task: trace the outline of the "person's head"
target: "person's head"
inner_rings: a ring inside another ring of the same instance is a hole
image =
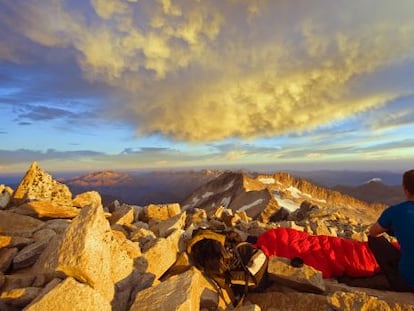
[[[408,194],[413,196],[414,194],[414,169],[406,171],[403,175],[402,181],[402,185],[405,191],[409,193]]]

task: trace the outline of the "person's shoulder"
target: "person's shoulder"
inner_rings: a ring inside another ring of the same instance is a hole
[[[393,207],[413,207],[414,205],[414,201],[405,201],[401,202],[397,204],[393,205]]]
[[[391,211],[399,210],[407,208],[414,208],[414,201],[404,201],[399,203],[398,203],[394,205],[389,206],[389,207],[385,209],[389,211],[387,212],[393,212]]]

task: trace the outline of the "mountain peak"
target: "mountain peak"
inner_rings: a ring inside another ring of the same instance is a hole
[[[382,179],[377,177],[373,178],[365,182],[364,184],[375,183],[383,183]]]
[[[126,173],[116,172],[112,170],[107,170],[105,171],[100,171],[91,173],[68,180],[66,182],[73,185],[82,186],[86,185],[94,187],[103,186],[108,186],[118,184],[123,184],[131,181],[133,178],[132,174]]]

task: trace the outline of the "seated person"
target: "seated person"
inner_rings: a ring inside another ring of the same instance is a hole
[[[414,291],[414,235],[412,231],[414,227],[414,170],[409,170],[403,174],[402,187],[407,200],[399,204],[388,207],[381,215],[376,223],[371,226],[369,233],[369,245],[382,271],[386,275],[392,289],[398,291]],[[381,234],[386,232],[396,236],[400,246],[400,250],[386,240]]]

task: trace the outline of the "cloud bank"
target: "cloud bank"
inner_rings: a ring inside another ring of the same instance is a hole
[[[385,75],[390,68],[413,62],[414,48],[414,3],[409,0],[400,0],[397,6],[388,1],[369,0],[360,2],[317,0],[313,1],[296,1],[294,5],[288,1],[243,0],[199,1],[148,0],[132,1],[108,0],[73,1],[63,0],[1,1],[0,22],[1,35],[5,43],[0,50],[0,59],[20,63],[29,62],[28,48],[46,62],[59,62],[59,59],[48,60],[49,53],[44,52],[58,49],[73,56],[74,65],[80,68],[84,79],[90,83],[102,83],[110,86],[115,100],[99,109],[106,118],[128,121],[135,126],[137,135],[158,133],[174,139],[195,142],[217,141],[233,137],[250,138],[275,136],[290,133],[302,133],[357,114],[387,106],[396,98],[411,95],[412,89],[394,82],[380,88],[360,86]],[[229,158],[240,158],[244,153],[229,153]]]

